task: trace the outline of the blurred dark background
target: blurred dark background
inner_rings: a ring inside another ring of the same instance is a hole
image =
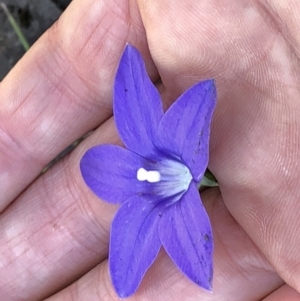
[[[0,0],[0,2],[4,2],[20,27],[23,33],[31,46],[34,43],[44,31],[48,29],[59,17],[72,0]],[[9,71],[22,56],[25,51],[1,7],[0,8],[0,82]]]

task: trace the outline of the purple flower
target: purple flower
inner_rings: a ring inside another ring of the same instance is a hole
[[[213,247],[212,231],[208,216],[200,198],[197,186],[204,175],[208,162],[208,149],[211,119],[216,102],[216,93],[214,81],[209,80],[198,83],[181,95],[171,107],[164,113],[159,93],[148,77],[142,57],[134,47],[127,45],[120,62],[115,78],[113,112],[119,134],[127,149],[113,145],[99,145],[88,150],[81,159],[80,168],[85,182],[96,195],[108,202],[122,204],[112,223],[110,238],[109,261],[111,279],[116,291],[120,297],[128,297],[136,291],[144,275],[155,259],[162,245],[180,270],[192,281],[207,290],[211,290],[213,267],[212,259]]]

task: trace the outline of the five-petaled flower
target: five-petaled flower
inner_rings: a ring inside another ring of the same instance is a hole
[[[147,270],[156,258],[162,245],[180,270],[192,281],[207,290],[211,290],[213,270],[212,256],[213,250],[212,230],[208,216],[200,198],[197,186],[204,174],[208,163],[208,149],[211,121],[216,102],[216,93],[214,81],[208,80],[198,83],[181,95],[164,114],[160,95],[148,76],[141,55],[133,46],[127,45],[121,59],[116,76],[114,90],[113,109],[115,121],[121,139],[127,149],[113,145],[99,145],[88,150],[81,160],[80,166],[82,175],[86,183],[95,194],[107,202],[122,204],[112,223],[110,236],[109,263],[111,279],[116,291],[120,297],[127,297],[135,292]]]

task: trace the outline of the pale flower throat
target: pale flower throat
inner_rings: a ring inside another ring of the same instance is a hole
[[[174,160],[167,159],[156,163],[149,171],[142,167],[138,169],[136,175],[137,180],[142,181],[146,181],[153,184],[155,190],[157,194],[163,197],[169,197],[174,196],[174,202],[176,202],[188,188],[192,179],[192,176],[189,169],[185,165],[178,161]]]

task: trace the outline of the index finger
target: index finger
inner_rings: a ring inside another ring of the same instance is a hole
[[[147,49],[146,39],[144,31],[136,4],[131,1],[118,2],[116,6],[113,1],[75,0],[54,26],[44,34],[12,71],[3,81],[0,86],[0,181],[1,185],[0,206],[1,211],[36,177],[47,163],[72,142],[107,119],[111,114],[111,91],[115,70],[126,41],[134,44],[143,52],[146,57],[152,76],[156,74]]]

